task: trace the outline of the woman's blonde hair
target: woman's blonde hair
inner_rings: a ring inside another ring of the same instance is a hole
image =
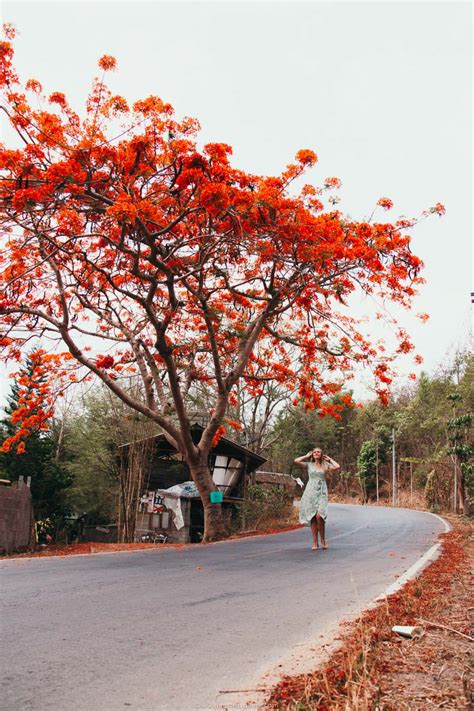
[[[310,461],[314,463],[315,461],[314,454],[313,454],[316,449],[320,451],[321,453],[321,460],[323,456],[323,451],[321,447],[314,447],[313,446],[311,455],[311,459]]]

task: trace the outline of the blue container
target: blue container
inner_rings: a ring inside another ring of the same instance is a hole
[[[211,503],[222,503],[223,501],[223,493],[220,491],[214,491],[210,492],[210,499]]]

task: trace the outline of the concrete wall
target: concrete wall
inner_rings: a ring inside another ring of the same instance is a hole
[[[20,549],[28,547],[31,543],[33,514],[31,495],[30,488],[24,485],[20,489],[15,485],[11,486],[0,486],[0,554],[8,554]]]

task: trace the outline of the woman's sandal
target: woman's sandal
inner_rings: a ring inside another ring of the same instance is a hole
[[[314,550],[318,550],[319,546],[317,544],[313,544],[311,549]]]
[[[328,548],[328,547],[327,543],[323,543],[322,545],[322,549],[325,550],[329,549]]]

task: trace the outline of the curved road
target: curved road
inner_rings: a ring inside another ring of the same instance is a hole
[[[259,674],[273,667],[297,645],[311,640],[316,646],[322,632],[348,614],[363,609],[433,545],[444,528],[442,520],[428,514],[406,510],[331,504],[328,521],[328,551],[311,551],[308,529],[268,536],[243,539],[213,545],[78,557],[0,561],[2,603],[1,710],[110,711],[129,708],[142,711],[194,711],[198,709],[232,708],[233,697],[220,695],[219,690],[249,688]]]

